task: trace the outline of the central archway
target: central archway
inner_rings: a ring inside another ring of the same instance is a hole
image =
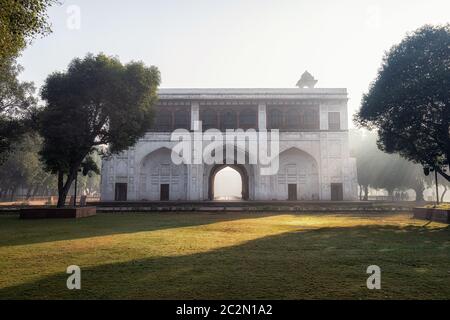
[[[246,169],[244,165],[234,164],[220,164],[213,166],[210,172],[208,184],[208,199],[213,201],[215,197],[214,192],[215,177],[217,173],[226,167],[229,167],[235,170],[240,174],[242,183],[242,200],[249,200],[249,176]]]

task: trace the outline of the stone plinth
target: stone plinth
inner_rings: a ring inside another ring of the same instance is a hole
[[[20,219],[51,219],[74,218],[80,218],[92,216],[96,215],[96,207],[67,207],[63,208],[47,207],[41,207],[37,208],[24,208],[20,209]]]
[[[413,210],[414,218],[419,219],[433,221],[444,223],[450,223],[450,210],[439,209],[431,208],[413,208]]]

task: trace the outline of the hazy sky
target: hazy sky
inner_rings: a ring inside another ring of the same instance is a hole
[[[361,96],[375,76],[385,50],[402,39],[405,34],[427,23],[437,24],[450,22],[450,0],[345,1],[259,0],[160,0],[90,0],[68,1],[61,0],[62,5],[52,8],[49,12],[54,32],[43,39],[38,39],[25,50],[20,61],[25,68],[22,79],[34,81],[39,88],[47,75],[56,70],[63,70],[72,58],[83,56],[88,52],[116,55],[124,62],[132,60],[142,60],[147,64],[156,65],[162,73],[162,87],[293,87],[306,68],[319,80],[318,87],[346,87],[349,91],[351,113],[358,108]]]

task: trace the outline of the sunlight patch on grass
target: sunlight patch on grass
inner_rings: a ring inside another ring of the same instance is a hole
[[[13,218],[0,217],[0,269],[0,298],[7,294],[22,297],[25,292],[33,297],[73,297],[64,288],[65,268],[73,263],[85,270],[91,288],[83,290],[84,298],[106,297],[167,298],[292,298],[319,297],[322,289],[322,297],[351,297],[363,292],[360,282],[350,283],[351,277],[364,280],[366,264],[378,261],[391,270],[402,266],[398,272],[405,280],[412,276],[407,269],[423,276],[426,287],[436,283],[439,291],[441,280],[438,275],[447,272],[448,229],[446,225],[433,222],[425,226],[423,221],[411,219],[408,214],[380,215],[336,214],[248,214],[239,213],[217,214],[185,213],[102,215],[77,221],[23,221]],[[314,280],[311,284],[318,292],[310,292],[304,285]],[[403,295],[411,289],[406,287],[398,292]],[[398,296],[397,290],[391,289],[390,294]],[[333,284],[341,289],[325,287]],[[120,285],[111,281],[118,278]],[[437,267],[430,269],[429,262]],[[198,290],[205,285],[205,292]],[[398,282],[394,277],[389,281]]]

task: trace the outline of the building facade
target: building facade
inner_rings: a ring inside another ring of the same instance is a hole
[[[314,84],[306,87],[287,89],[160,89],[158,103],[155,107],[155,116],[153,128],[132,147],[121,153],[102,160],[101,201],[158,201],[162,200],[181,201],[214,200],[214,180],[216,173],[226,166],[234,168],[241,175],[243,200],[357,200],[356,160],[349,156],[347,89],[314,88]],[[200,119],[204,131],[213,128],[221,130],[235,129],[263,131],[279,129],[279,168],[276,174],[262,175],[258,164],[229,162],[225,154],[223,163],[174,164],[171,158],[172,149],[178,142],[170,140],[173,130],[182,128],[192,132]]]

